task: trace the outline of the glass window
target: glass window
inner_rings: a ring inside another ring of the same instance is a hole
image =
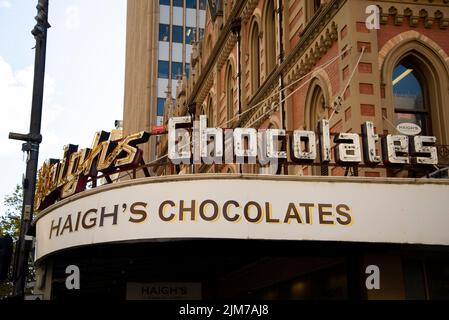
[[[168,79],[169,71],[169,62],[167,61],[159,60],[158,63],[158,78]]]
[[[159,24],[159,41],[170,41],[170,26],[166,24]]]
[[[202,10],[206,10],[206,0],[199,0],[199,9]]]
[[[214,110],[213,101],[212,97],[209,97],[208,104],[207,109],[208,107],[208,123],[210,126],[214,126],[215,122],[214,115]]]
[[[260,51],[259,28],[257,23],[255,23],[252,30],[250,47],[251,56],[250,54],[251,62],[251,69],[252,74],[251,77],[252,93],[254,94],[260,86]]]
[[[227,112],[227,120],[230,121],[232,120],[235,114],[234,107],[234,100],[233,79],[233,72],[231,64],[229,64],[227,68],[226,77],[226,92]]]
[[[185,37],[186,41],[185,39],[186,44],[191,44],[194,39],[195,28],[190,27],[186,27],[186,35]]]
[[[189,77],[190,65],[191,64],[186,63],[185,66],[185,73],[187,78]]]
[[[405,59],[398,64],[394,69],[392,82],[393,88],[394,103],[396,120],[396,124],[405,123],[413,123],[419,126],[422,130],[422,134],[430,134],[430,116],[429,111],[426,107],[425,98],[425,78],[416,66],[410,63]]]
[[[181,76],[182,74],[182,63],[176,62],[172,62],[172,79],[177,79],[178,75]]]
[[[165,99],[161,98],[158,98],[157,101],[157,116],[163,116],[164,114],[164,107]]]
[[[200,28],[199,31],[199,39],[202,39],[204,36],[204,31],[206,31],[202,28]]]
[[[173,42],[182,43],[183,43],[183,28],[184,27],[180,26],[173,25]]]
[[[399,64],[395,69],[393,75],[393,85],[395,100],[395,108],[399,109],[412,110],[424,110],[423,95],[423,89],[420,82],[418,79],[417,71],[412,68],[408,68],[402,64]]]
[[[170,6],[170,0],[161,0],[159,1],[160,5],[166,5]]]
[[[196,0],[186,0],[186,8],[191,8],[196,9]]]
[[[173,6],[178,7],[183,7],[183,2],[185,1],[181,0],[173,0]]]

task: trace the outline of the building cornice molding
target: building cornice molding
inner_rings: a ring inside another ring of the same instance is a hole
[[[438,24],[439,29],[449,29],[449,15],[444,13],[439,9],[445,9],[440,7],[431,7],[427,6],[422,8],[416,7],[421,3],[413,3],[413,5],[404,7],[391,6],[391,3],[380,3],[379,6],[381,12],[380,17],[380,23],[384,25],[388,24],[390,15],[393,19],[393,24],[400,27],[404,22],[404,18],[408,18],[408,23],[410,27],[417,27],[422,18],[424,27],[429,29]],[[399,3],[397,5],[403,5],[405,4]],[[449,6],[447,6],[448,10]]]

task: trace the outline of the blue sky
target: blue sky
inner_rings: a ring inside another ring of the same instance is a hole
[[[52,27],[48,31],[46,74],[42,124],[43,141],[40,148],[40,165],[46,158],[60,158],[63,145],[70,143],[80,145],[80,148],[90,146],[95,131],[113,129],[114,120],[122,119],[123,107],[124,72],[126,21],[126,0],[49,0],[49,21]],[[24,157],[21,151],[21,142],[8,140],[8,131],[27,133],[29,129],[34,58],[34,39],[30,32],[34,28],[37,0],[0,0],[0,169],[0,214],[4,213],[3,200],[4,196],[12,192],[16,184],[20,183],[25,169]]]

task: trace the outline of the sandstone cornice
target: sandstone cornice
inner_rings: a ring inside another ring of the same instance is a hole
[[[449,8],[449,6],[442,5],[445,7],[432,6],[434,7],[427,6],[419,9],[415,6],[423,2],[415,2],[413,6],[407,6],[402,9],[399,8],[400,2],[395,6],[391,6],[391,3],[380,3],[379,5],[381,12],[381,17],[380,22],[384,25],[388,24],[389,18],[391,15],[395,24],[393,25],[399,26],[403,25],[406,16],[408,19],[408,23],[410,27],[417,27],[421,19],[425,28],[431,28],[435,25],[441,29],[448,29],[449,25],[449,14],[444,14],[440,9]]]

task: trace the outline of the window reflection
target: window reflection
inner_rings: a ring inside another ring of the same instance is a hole
[[[187,79],[189,76],[190,64],[186,63],[185,66],[185,72]]]
[[[164,114],[164,107],[165,99],[161,98],[157,98],[157,116],[163,116]]]
[[[416,66],[405,59],[395,67],[392,80],[395,112],[396,124],[405,123],[413,123],[419,126],[422,130],[422,134],[430,134],[430,117],[428,108],[425,97],[426,92],[425,87],[425,79],[417,66]]]
[[[173,6],[178,7],[183,7],[183,0],[173,0]]]
[[[167,61],[159,60],[158,63],[158,78],[168,79],[169,71],[169,62]]]
[[[172,62],[172,79],[178,79],[178,76],[182,76],[182,63],[176,62]]]
[[[170,37],[170,26],[166,24],[159,24],[159,41],[169,41]]]
[[[191,44],[194,38],[194,36],[195,28],[190,27],[186,27],[185,43],[187,44]]]
[[[196,9],[196,0],[186,0],[186,8],[189,8]]]
[[[182,43],[183,43],[183,28],[184,27],[180,26],[173,25],[173,42]]]

